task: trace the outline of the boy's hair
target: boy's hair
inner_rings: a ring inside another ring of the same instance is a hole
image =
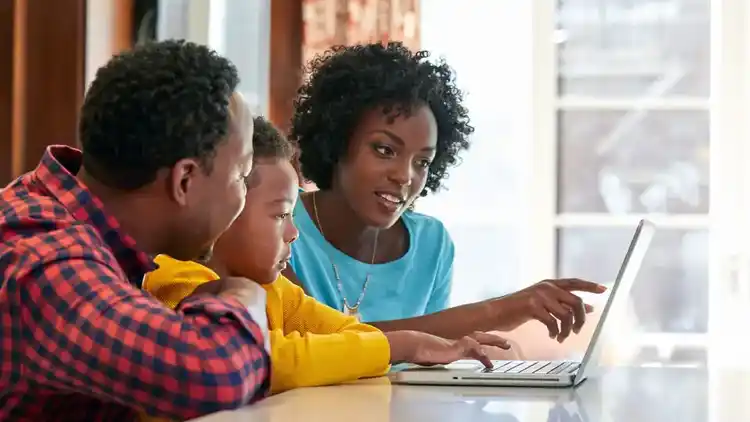
[[[266,158],[277,159],[291,160],[296,151],[295,145],[290,141],[268,120],[262,116],[256,116],[253,121],[254,125],[253,139],[254,159],[262,159]]]

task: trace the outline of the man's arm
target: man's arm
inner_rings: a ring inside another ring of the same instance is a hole
[[[257,326],[238,302],[209,296],[191,297],[182,302],[177,312],[170,310],[120,278],[106,263],[83,257],[60,257],[51,261],[40,261],[11,281],[20,292],[23,329],[24,376],[31,381],[62,392],[76,392],[123,404],[153,415],[183,420],[224,409],[239,407],[265,394],[269,386],[270,360],[263,347],[262,337]]]

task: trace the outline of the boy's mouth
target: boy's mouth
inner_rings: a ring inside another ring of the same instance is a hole
[[[280,261],[279,261],[278,265],[282,270],[287,268],[288,265],[291,258],[291,256],[288,256]]]

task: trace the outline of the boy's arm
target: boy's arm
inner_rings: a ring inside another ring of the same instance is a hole
[[[370,325],[359,323],[355,318],[347,316],[323,304],[308,296],[298,287],[285,278],[281,276],[276,282],[274,287],[279,293],[284,316],[283,329],[271,330],[272,392],[276,393],[298,387],[325,385],[354,380],[365,377],[374,377],[384,375],[388,370],[391,357],[389,341],[383,333]]]

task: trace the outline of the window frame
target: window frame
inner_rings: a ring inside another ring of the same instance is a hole
[[[558,70],[555,40],[557,2],[533,0],[534,90],[534,151],[530,174],[530,208],[532,212],[527,228],[531,235],[524,255],[528,261],[524,268],[527,274],[526,280],[537,280],[554,276],[557,272],[557,229],[571,227],[611,227],[634,226],[639,218],[648,217],[661,228],[708,229],[710,238],[709,261],[709,326],[707,334],[641,334],[637,340],[640,344],[656,346],[659,351],[675,344],[706,346],[709,365],[717,362],[743,364],[736,334],[742,324],[733,322],[740,316],[750,318],[750,311],[740,311],[743,306],[750,307],[750,239],[750,223],[750,166],[744,164],[750,160],[750,122],[746,114],[750,107],[750,34],[750,6],[741,0],[711,0],[711,94],[709,99],[672,97],[655,99],[589,98],[578,96],[559,97],[557,90]],[[559,144],[557,112],[561,110],[626,110],[634,107],[650,110],[707,110],[710,114],[710,208],[708,214],[686,215],[609,215],[601,213],[557,213],[558,185],[557,177]],[[739,303],[728,307],[738,290],[743,296]],[[733,290],[731,283],[740,286]]]

